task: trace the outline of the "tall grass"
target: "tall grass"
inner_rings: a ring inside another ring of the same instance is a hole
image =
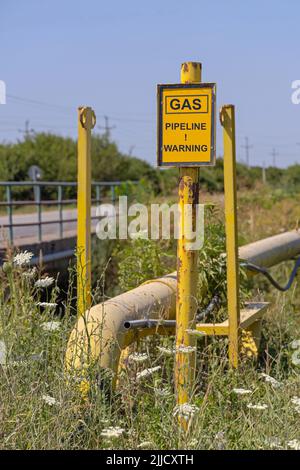
[[[37,287],[36,280],[46,278],[38,269],[33,271],[25,264],[19,267],[11,258],[3,267],[0,276],[0,449],[135,449],[140,448],[163,449],[285,449],[300,446],[299,416],[300,406],[294,398],[300,396],[300,367],[297,362],[296,340],[300,339],[299,286],[297,280],[286,294],[278,293],[260,278],[255,281],[252,292],[253,300],[267,300],[272,303],[263,321],[263,335],[258,360],[244,359],[238,371],[231,370],[228,365],[226,339],[202,338],[198,340],[197,361],[197,375],[193,391],[191,416],[188,432],[184,434],[177,426],[173,375],[174,353],[174,338],[149,337],[141,341],[132,348],[127,367],[121,372],[118,389],[111,390],[108,372],[97,369],[97,365],[87,372],[87,386],[85,390],[81,381],[65,369],[64,359],[67,342],[75,321],[72,275],[68,292],[63,303],[59,302],[61,294],[56,281],[49,287]],[[289,268],[279,266],[273,273],[281,283],[287,277]],[[124,273],[129,265],[121,260]],[[142,370],[149,370],[147,376],[139,375]],[[245,389],[246,393],[234,389]],[[141,270],[146,266],[141,262]]]

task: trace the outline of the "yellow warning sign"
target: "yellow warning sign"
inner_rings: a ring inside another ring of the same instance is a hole
[[[186,84],[158,85],[158,166],[192,166],[215,165],[215,119],[216,115],[215,108],[215,84],[211,83],[203,83],[199,84]]]

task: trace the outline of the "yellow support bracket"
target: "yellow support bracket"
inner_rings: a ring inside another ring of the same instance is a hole
[[[77,310],[78,316],[83,316],[91,305],[91,129],[95,126],[96,120],[94,111],[89,107],[80,107],[78,110],[78,175],[77,210]]]
[[[267,302],[247,302],[244,307],[240,312],[240,319],[239,330],[241,334],[241,354],[251,357],[257,357],[260,338],[261,326],[261,322],[263,314],[270,304]],[[220,323],[198,323],[195,328],[208,336],[225,336],[229,337],[230,333],[229,323],[229,319],[228,319]]]
[[[239,269],[237,236],[238,238],[237,219],[236,180],[236,157],[235,134],[235,110],[233,105],[224,105],[220,111],[220,119],[223,130],[224,156],[224,182],[225,204],[226,249],[227,259],[227,298],[229,338],[229,361],[232,367],[237,367],[239,358],[240,310],[239,287]]]

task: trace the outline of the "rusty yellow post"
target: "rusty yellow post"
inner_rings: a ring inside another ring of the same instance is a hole
[[[185,209],[186,204],[190,204],[192,209],[192,225],[194,231],[196,224],[196,207],[199,202],[199,168],[185,167],[181,167],[179,178],[179,193],[180,235],[177,248],[177,288],[176,321],[177,325],[176,332],[176,350],[175,373],[175,381],[177,405],[181,405],[190,401],[195,377],[195,370],[196,354],[194,350],[189,351],[189,347],[194,348],[196,344],[195,337],[188,334],[186,330],[194,327],[197,304],[197,282],[198,278],[197,265],[197,250],[189,251],[187,247],[188,240],[185,237],[184,231],[186,214]],[[201,64],[193,62],[182,63],[181,70],[181,83],[201,83]],[[182,429],[187,429],[188,423],[182,419],[179,419]]]
[[[239,297],[239,277],[238,248],[237,211],[236,188],[236,160],[235,137],[235,110],[233,105],[226,105],[221,108],[220,114],[220,118],[223,128],[224,150],[224,181],[225,203],[226,242],[227,262],[227,300],[229,324],[229,360],[232,367],[238,367],[239,355],[240,300]]]
[[[96,119],[93,110],[89,107],[80,107],[78,110],[78,181],[77,204],[77,310],[78,316],[83,315],[90,306],[91,302],[91,131],[95,124]]]

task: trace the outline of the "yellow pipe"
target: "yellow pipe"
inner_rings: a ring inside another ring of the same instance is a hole
[[[188,203],[192,209],[192,226],[194,231],[196,226],[196,205],[199,204],[199,168],[180,167],[179,186],[179,210],[180,218],[179,222],[180,230],[180,235],[177,246],[177,275],[178,279],[177,290],[176,313],[176,350],[175,373],[175,384],[177,404],[180,405],[189,401],[191,396],[195,377],[196,361],[196,356],[195,352],[188,353],[182,352],[181,348],[186,347],[195,347],[196,343],[195,337],[188,334],[186,330],[194,327],[197,308],[197,295],[198,273],[197,265],[198,255],[198,250],[188,250],[187,245],[190,241],[186,239],[184,231],[185,223],[185,207]],[[201,64],[193,62],[182,63],[181,70],[181,83],[201,83]],[[185,427],[185,421],[181,423]]]
[[[121,351],[142,336],[155,333],[155,329],[145,330],[126,329],[123,324],[127,321],[150,317],[155,318],[175,318],[176,272],[138,287],[94,307],[87,311],[84,317],[79,317],[69,339],[66,355],[66,361],[68,369],[81,369],[99,360],[101,367],[111,369],[116,375]],[[168,334],[169,330],[160,327],[160,333]]]
[[[121,350],[136,340],[139,334],[133,330],[127,330],[123,327],[125,321],[147,317],[156,318],[175,319],[176,308],[177,271],[159,279],[149,282],[98,305],[85,312],[85,317],[79,317],[69,338],[66,354],[66,364],[69,369],[82,369],[89,363],[99,363],[100,367],[111,369],[115,374],[117,371]],[[300,232],[292,231],[270,237],[244,246],[239,249],[239,255],[240,259],[254,263],[262,267],[270,267],[300,254]],[[144,336],[154,334],[153,330],[144,329],[142,333]]]

